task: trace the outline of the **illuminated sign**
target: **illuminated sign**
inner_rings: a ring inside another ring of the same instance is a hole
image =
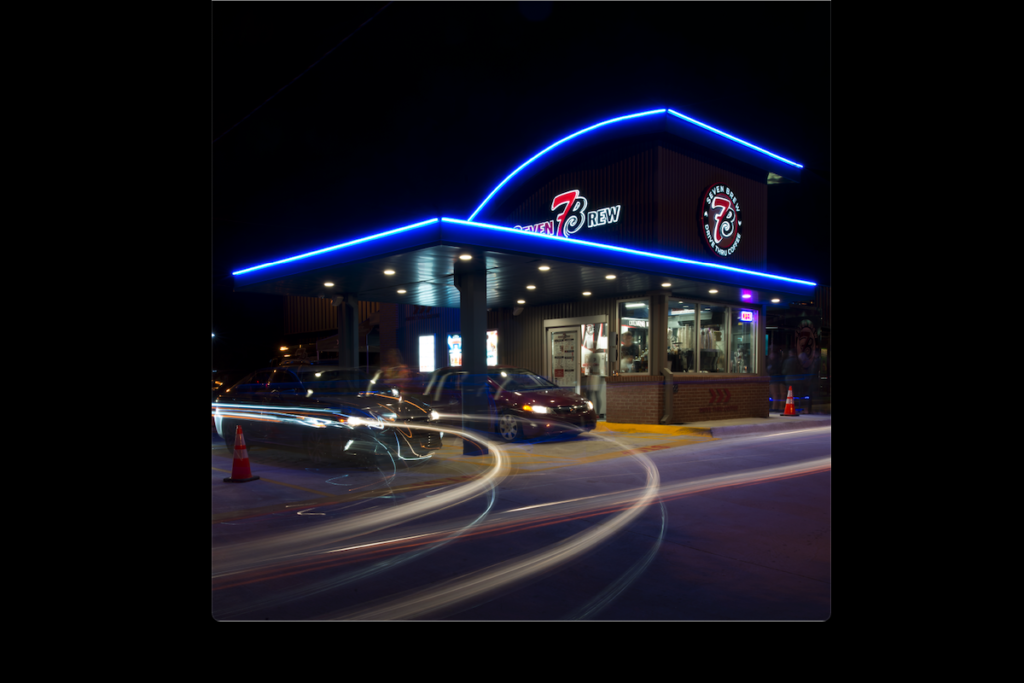
[[[498,345],[498,334],[497,330],[487,330],[486,362],[487,366],[496,366],[498,362],[497,343]]]
[[[740,318],[741,322],[753,322],[753,312],[749,311],[740,311]]]
[[[580,194],[577,189],[557,195],[553,200],[551,206],[551,211],[556,212],[554,219],[531,225],[523,226],[516,225],[514,229],[568,238],[586,226],[590,228],[615,223],[619,221],[621,210],[621,205],[591,211],[587,211],[588,202],[586,198]],[[564,210],[559,211],[564,206]]]
[[[702,223],[705,242],[713,252],[722,257],[733,255],[740,243],[742,220],[739,200],[731,188],[717,183],[705,190],[701,204]]]
[[[457,334],[447,335],[447,341],[450,366],[462,366],[462,344],[461,335]]]
[[[433,372],[435,369],[434,355],[435,357],[434,346],[434,335],[419,336],[419,370],[422,372]]]

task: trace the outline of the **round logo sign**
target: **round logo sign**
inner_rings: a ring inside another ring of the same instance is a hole
[[[717,184],[708,188],[704,193],[701,205],[701,223],[706,243],[712,251],[723,257],[733,255],[740,242],[742,224],[740,203],[737,196],[728,186]]]

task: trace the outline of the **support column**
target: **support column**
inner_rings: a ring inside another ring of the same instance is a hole
[[[333,305],[338,309],[338,363],[340,367],[356,368],[360,366],[358,355],[359,349],[358,330],[359,326],[358,313],[358,301],[355,294],[347,293],[334,296]]]
[[[477,263],[456,260],[454,266],[454,283],[460,294],[460,332],[462,339],[462,367],[468,374],[469,386],[463,381],[462,403],[463,409],[463,429],[487,432],[491,429],[486,417],[491,413],[486,387],[486,343],[487,321],[486,298],[486,270],[480,256]],[[480,455],[488,453],[486,449],[464,440],[464,455]]]
[[[668,355],[668,295],[660,291],[658,292],[650,292],[651,306],[649,317],[649,325],[648,336],[649,340],[648,367],[648,375],[660,375],[663,368],[669,366]]]

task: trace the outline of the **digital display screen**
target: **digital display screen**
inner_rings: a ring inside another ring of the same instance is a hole
[[[449,364],[451,366],[462,366],[462,342],[461,335],[457,334],[451,334],[447,336]]]

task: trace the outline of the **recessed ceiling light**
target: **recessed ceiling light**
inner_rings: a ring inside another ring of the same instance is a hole
[[[526,288],[530,290],[536,289],[536,286],[534,285],[527,285],[527,287]]]
[[[718,292],[718,290],[716,289],[713,289],[709,290],[709,293],[713,294],[717,294]]]
[[[606,279],[611,280],[612,280],[616,279],[616,275],[605,275]]]
[[[407,293],[407,290],[403,289],[399,289],[398,291],[397,289],[397,293],[402,294]]]
[[[592,293],[588,291],[582,292],[583,296],[590,296]]]
[[[333,287],[335,283],[331,282],[325,282],[324,285],[326,287]]]
[[[472,259],[472,255],[468,254],[463,254],[459,255],[459,260],[470,260]]]
[[[517,304],[524,304],[526,303],[525,300],[519,299],[521,300],[517,300]]]
[[[670,287],[671,285],[671,283],[665,282],[667,283],[662,283],[661,287]]]
[[[385,275],[394,275],[396,271],[389,269],[384,271],[383,271]]]
[[[780,301],[780,299],[776,298],[775,299],[771,299],[771,302],[774,303],[779,303]]]

